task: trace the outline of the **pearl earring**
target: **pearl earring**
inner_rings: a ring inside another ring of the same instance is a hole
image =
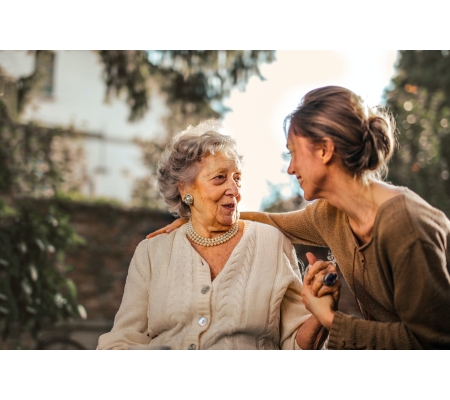
[[[183,198],[183,202],[187,205],[192,205],[194,201],[194,199],[192,195],[190,194],[186,194]]]

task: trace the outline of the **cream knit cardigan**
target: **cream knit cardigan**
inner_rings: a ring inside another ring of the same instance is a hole
[[[168,346],[172,349],[299,349],[295,339],[298,328],[310,315],[304,307],[300,293],[302,287],[295,252],[289,240],[274,227],[246,220],[244,233],[219,275],[211,282],[209,265],[195,250],[187,239],[185,225],[169,234],[164,234],[141,242],[137,247],[129,268],[122,303],[116,315],[112,331],[99,337],[98,349],[125,349],[134,345]]]

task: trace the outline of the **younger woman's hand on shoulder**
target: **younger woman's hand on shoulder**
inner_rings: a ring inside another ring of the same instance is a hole
[[[146,240],[154,237],[160,234],[167,233],[169,233],[178,228],[184,224],[188,222],[188,218],[178,218],[170,224],[158,230],[151,233],[146,236]]]

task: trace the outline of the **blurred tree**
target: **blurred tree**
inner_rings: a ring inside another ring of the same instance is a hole
[[[407,186],[436,207],[444,211],[446,215],[450,216],[450,109],[450,51],[400,51],[398,57],[397,74],[392,81],[394,87],[386,91],[387,106],[391,109],[396,120],[399,131],[399,149],[395,153],[389,165],[389,174],[388,178],[393,184]]]
[[[76,288],[72,281],[65,277],[65,272],[69,267],[64,262],[64,251],[82,241],[70,225],[67,217],[55,206],[51,207],[48,213],[37,210],[33,204],[27,201],[28,197],[55,196],[59,187],[64,184],[63,172],[66,167],[65,159],[55,158],[60,152],[51,147],[62,132],[58,129],[50,130],[33,125],[21,125],[11,119],[6,104],[0,98],[0,348],[21,348],[24,334],[30,334],[36,339],[41,330],[58,321],[73,317],[84,316],[85,310],[76,302]]]
[[[135,180],[132,194],[133,205],[157,208],[166,208],[156,188],[156,169],[161,153],[174,133],[178,132],[187,126],[208,118],[218,118],[227,111],[222,102],[234,87],[243,90],[250,77],[257,76],[263,80],[259,67],[263,62],[272,62],[275,58],[274,51],[202,51],[180,50],[142,51],[105,51],[98,52],[104,65],[104,77],[106,84],[106,97],[124,95],[130,108],[129,120],[134,121],[142,118],[149,108],[149,100],[152,88],[152,82],[156,82],[160,89],[165,95],[171,114],[164,120],[166,132],[156,140],[145,140],[139,139],[135,141],[142,149],[142,160],[148,171],[145,177]]]
[[[303,209],[308,203],[302,196],[299,191],[295,191],[291,197],[287,198],[283,197],[282,192],[284,184],[277,185],[267,181],[269,188],[270,192],[269,196],[265,197],[262,201],[261,208],[266,212],[288,212]],[[300,187],[296,182],[298,188]]]
[[[107,89],[106,93],[108,98],[112,94],[120,95],[125,91],[127,104],[130,108],[130,121],[136,120],[142,117],[148,109],[150,92],[151,88],[150,84],[152,80],[157,81],[161,89],[166,93],[168,104],[177,107],[177,118],[194,113],[201,114],[215,112],[211,109],[216,108],[215,115],[222,114],[225,110],[222,103],[223,98],[229,94],[232,88],[237,87],[243,90],[250,77],[255,75],[263,79],[259,69],[260,64],[264,62],[271,62],[275,59],[274,51],[265,51],[255,50],[251,51],[171,50],[147,51],[110,51],[104,50],[98,52],[104,65],[104,77]]]

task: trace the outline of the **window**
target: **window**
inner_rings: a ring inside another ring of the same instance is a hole
[[[52,98],[54,89],[54,73],[55,53],[48,51],[38,51],[36,55],[36,68],[39,72],[41,81],[39,87],[39,94],[46,98]]]

